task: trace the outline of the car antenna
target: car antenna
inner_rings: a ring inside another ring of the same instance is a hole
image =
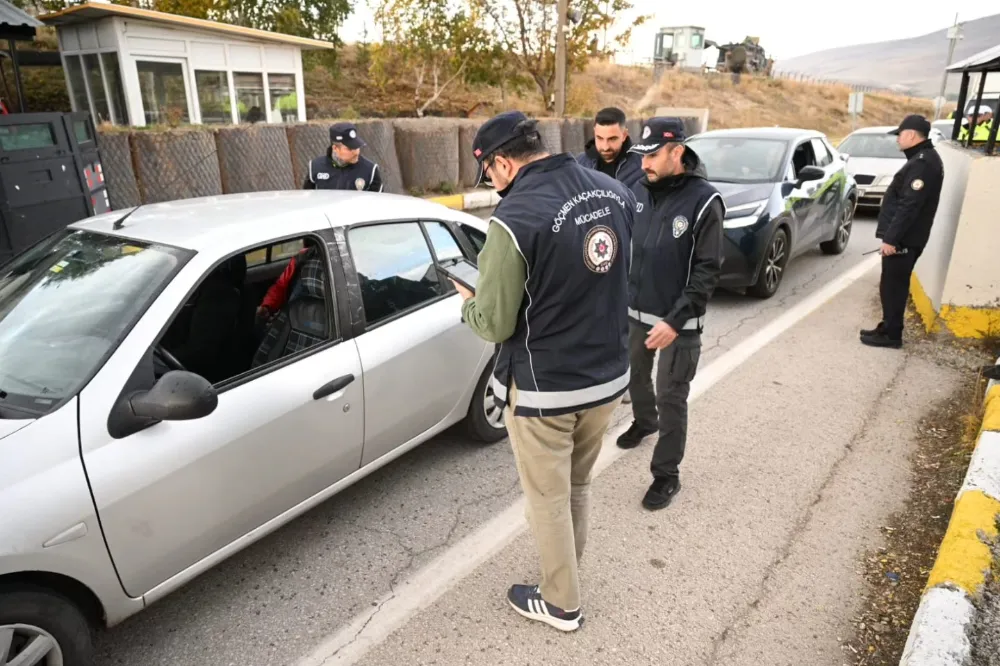
[[[170,187],[182,178],[187,176],[189,172],[198,166],[208,158],[217,154],[218,149],[214,148],[195,162],[191,167],[177,176],[174,180],[168,182],[162,189],[166,189]],[[115,231],[123,228],[125,220],[131,215],[147,204],[141,203],[123,216],[114,222],[112,227]]]

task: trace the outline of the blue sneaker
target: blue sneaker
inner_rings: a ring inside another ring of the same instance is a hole
[[[570,632],[577,630],[583,622],[583,618],[580,608],[569,612],[544,601],[537,585],[513,585],[508,592],[507,598],[512,608],[521,615],[529,619],[545,623],[561,631]]]

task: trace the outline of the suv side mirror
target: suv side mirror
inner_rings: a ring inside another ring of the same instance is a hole
[[[810,165],[811,166],[806,166],[801,169],[798,174],[797,186],[799,186],[805,182],[819,180],[825,177],[825,173],[822,168]]]
[[[185,371],[170,371],[165,374],[147,391],[141,391],[129,397],[129,406],[136,417],[161,421],[192,420],[202,418],[210,414],[216,409],[218,402],[217,394],[212,384],[199,375]]]
[[[850,156],[849,154],[843,153],[839,153],[841,158],[845,163],[849,160]]]

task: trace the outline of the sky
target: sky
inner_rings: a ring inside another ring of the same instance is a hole
[[[900,10],[907,5],[897,0],[840,0],[826,7],[815,0],[768,0],[761,2],[742,0],[716,0],[712,2],[671,2],[667,0],[631,0],[636,7],[632,15],[650,14],[654,17],[634,33],[629,53],[623,53],[620,59],[626,61],[651,57],[655,35],[660,27],[694,25],[706,28],[705,38],[721,43],[740,41],[747,35],[758,36],[769,57],[779,60],[836,47],[914,37],[946,28],[954,22],[956,10],[944,8],[943,3],[927,3],[918,11]],[[347,42],[358,41],[367,22],[370,40],[376,38],[371,12],[366,6],[366,0],[355,0],[356,10],[341,29],[341,38]],[[959,21],[971,20],[995,14],[999,11],[988,2],[979,7],[959,9]],[[947,42],[942,38],[942,51],[946,52]]]

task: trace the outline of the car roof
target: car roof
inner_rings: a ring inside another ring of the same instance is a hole
[[[691,139],[706,137],[731,137],[754,138],[791,141],[806,138],[820,138],[825,136],[822,132],[812,130],[795,128],[773,127],[760,127],[756,128],[743,128],[711,130],[692,136]]]
[[[850,134],[888,134],[892,130],[897,129],[897,126],[877,126],[873,127],[859,128]]]
[[[211,248],[220,252],[226,252],[256,244],[265,244],[284,235],[281,227],[286,227],[289,234],[327,229],[327,217],[334,227],[370,222],[397,220],[432,219],[468,222],[475,217],[435,202],[405,195],[352,191],[316,190],[292,190],[222,195],[178,200],[144,205],[103,214],[73,223],[69,227],[199,251]],[[120,230],[113,228],[114,222],[128,214]]]

